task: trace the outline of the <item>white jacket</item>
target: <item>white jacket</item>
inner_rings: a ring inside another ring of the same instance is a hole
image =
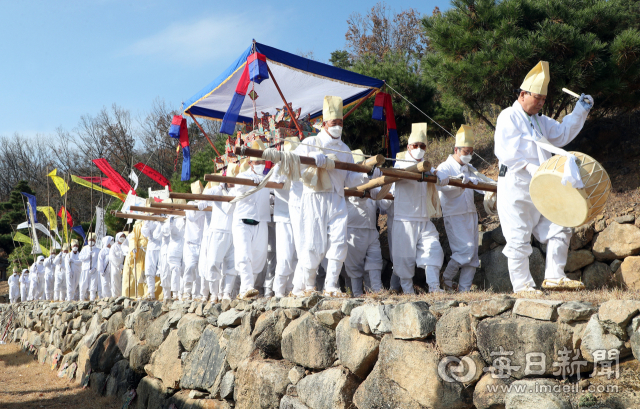
[[[146,249],[146,251],[155,251],[161,249],[162,239],[162,223],[154,221],[145,221],[141,229],[141,234],[147,238],[148,242]]]
[[[235,220],[246,219],[250,219],[262,222],[267,222],[271,221],[270,206],[270,192],[268,188],[264,188],[235,203],[236,207],[233,216]],[[246,171],[241,173],[236,177],[252,180],[257,183],[263,180],[264,176],[255,174],[251,168]],[[246,192],[254,188],[254,186],[240,185],[235,185],[233,190],[236,195]]]
[[[198,245],[201,243],[205,226],[206,216],[205,212],[199,211],[188,210],[185,211],[186,217],[186,222],[184,235],[184,239],[186,243],[194,244]],[[197,203],[192,201],[187,204],[195,205]]]
[[[212,207],[211,216],[209,224],[207,227],[207,231],[218,231],[231,232],[231,227],[233,219],[233,215],[236,207],[236,203],[232,204],[228,202],[210,201],[206,205]],[[225,190],[220,186],[216,186],[205,190],[202,194],[225,196],[233,196],[233,189],[230,191]]]
[[[474,190],[446,185],[448,186],[437,186],[442,209],[443,216],[451,216],[477,212],[474,202]],[[439,175],[450,177],[458,176],[462,173],[468,176],[473,176],[473,166],[469,165],[460,165],[451,154],[446,161],[440,164],[437,168]]]

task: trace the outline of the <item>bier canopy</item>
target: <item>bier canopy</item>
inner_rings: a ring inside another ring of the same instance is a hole
[[[358,102],[373,90],[378,90],[384,85],[384,81],[295,55],[260,43],[254,42],[218,77],[184,103],[184,113],[208,119],[221,120],[229,109],[247,63],[248,57],[255,53],[263,55],[270,70],[284,96],[294,111],[301,110],[296,116],[300,118],[321,119],[324,96],[329,95],[341,97],[345,107]],[[241,101],[236,122],[243,123],[252,123],[254,116],[254,110],[251,90],[255,92],[255,110],[258,115],[262,113],[277,114],[277,108],[281,110],[284,104],[270,74],[269,77],[260,82],[252,82],[247,89],[247,98]]]

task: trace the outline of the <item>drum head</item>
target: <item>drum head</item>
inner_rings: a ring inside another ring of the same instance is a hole
[[[529,188],[530,195],[534,205],[542,215],[554,223],[566,227],[576,227],[581,225],[587,220],[589,211],[588,203],[584,195],[583,191],[561,183],[562,175],[558,173],[548,172],[543,171],[535,174],[531,181]]]

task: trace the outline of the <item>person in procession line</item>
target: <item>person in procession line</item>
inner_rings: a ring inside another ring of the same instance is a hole
[[[83,247],[79,255],[79,259],[82,263],[79,284],[80,297],[82,301],[87,301],[87,293],[88,291],[90,301],[95,300],[97,295],[99,278],[97,273],[98,269],[98,257],[100,253],[100,249],[96,247],[96,234],[92,232],[87,235],[88,245]]]
[[[448,186],[437,186],[442,210],[445,228],[452,253],[451,258],[444,271],[443,276],[445,290],[453,290],[453,281],[459,270],[458,290],[462,292],[470,291],[476,269],[479,265],[478,250],[478,216],[474,200],[474,190],[446,185]],[[472,129],[463,124],[456,134],[456,140],[453,154],[437,167],[440,177],[460,177],[463,183],[477,184],[479,180],[475,175],[476,169],[469,165],[473,155],[474,137]]]
[[[141,234],[147,238],[147,245],[145,253],[145,270],[144,272],[147,285],[147,294],[145,298],[153,300],[156,298],[155,293],[155,279],[158,269],[162,239],[162,223],[154,221],[145,221],[143,225],[142,224]]]
[[[526,75],[517,99],[512,106],[502,111],[497,120],[495,134],[495,154],[501,164],[498,180],[498,191],[506,193],[497,195],[497,209],[506,243],[503,253],[507,258],[510,277],[514,292],[524,292],[541,293],[536,289],[529,267],[529,257],[532,253],[531,238],[532,233],[542,244],[547,243],[545,279],[541,287],[549,289],[583,289],[584,285],[579,281],[568,279],[564,273],[570,240],[572,234],[571,229],[554,224],[544,217],[535,207],[529,194],[529,185],[533,176],[541,164],[553,155],[544,148],[545,139],[555,147],[563,147],[575,138],[582,128],[593,103],[591,96],[582,94],[571,113],[563,118],[562,124],[540,113],[546,98],[550,79],[549,64],[542,60]]]
[[[100,287],[100,298],[109,298],[111,295],[111,280],[109,255],[113,240],[113,237],[108,235],[102,238],[102,248],[99,252],[97,270],[101,286]]]
[[[30,283],[29,274],[29,270],[27,269],[23,269],[21,273],[20,280],[20,293],[21,301],[24,302],[28,300],[28,294]]]
[[[109,274],[110,278],[111,297],[120,297],[122,294],[123,270],[124,266],[125,253],[123,249],[126,239],[126,232],[118,232],[115,237],[115,242],[111,247],[109,253],[109,264],[110,270]]]
[[[172,288],[174,300],[179,298],[179,294],[185,291],[190,291],[195,285],[196,280],[201,278],[198,273],[199,263],[199,258],[205,225],[206,219],[205,212],[190,210],[185,211],[185,212],[185,218],[184,245],[183,249],[184,271],[182,277],[182,290]],[[199,180],[195,186],[192,185],[191,193],[201,194],[203,190]],[[192,201],[187,204],[193,205],[197,205],[197,202]]]
[[[12,275],[8,278],[9,292],[9,298],[11,304],[16,303],[20,296],[20,276],[18,272],[18,268],[14,265]]]
[[[79,280],[82,269],[82,261],[80,260],[78,251],[79,247],[77,239],[71,239],[71,245],[72,251],[65,256],[65,264],[67,287],[67,292],[66,296],[68,301],[78,300],[78,290]]]
[[[66,298],[67,289],[66,276],[66,268],[64,262],[66,255],[67,257],[69,245],[65,242],[62,246],[61,252],[57,254],[53,261],[55,268],[54,300],[59,301],[64,301]]]
[[[44,296],[46,300],[51,301],[54,299],[55,272],[55,267],[53,262],[56,256],[56,249],[50,249],[50,255],[44,259],[43,263],[44,271]]]

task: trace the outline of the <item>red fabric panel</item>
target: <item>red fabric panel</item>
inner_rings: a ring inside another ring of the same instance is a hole
[[[157,171],[151,167],[140,162],[133,166],[137,169],[159,184],[163,187],[168,186],[171,192],[171,186],[169,180]]]
[[[112,181],[118,185],[123,192],[128,194],[131,190],[135,196],[135,192],[128,182],[118,173],[113,169],[106,159],[102,158],[98,159],[94,159],[93,161],[99,169],[109,177]]]
[[[73,220],[70,214],[65,208],[66,207],[62,206],[61,207],[58,213],[58,217],[63,218],[64,211],[65,213],[66,211],[67,218],[67,222],[70,227],[73,227]]]

